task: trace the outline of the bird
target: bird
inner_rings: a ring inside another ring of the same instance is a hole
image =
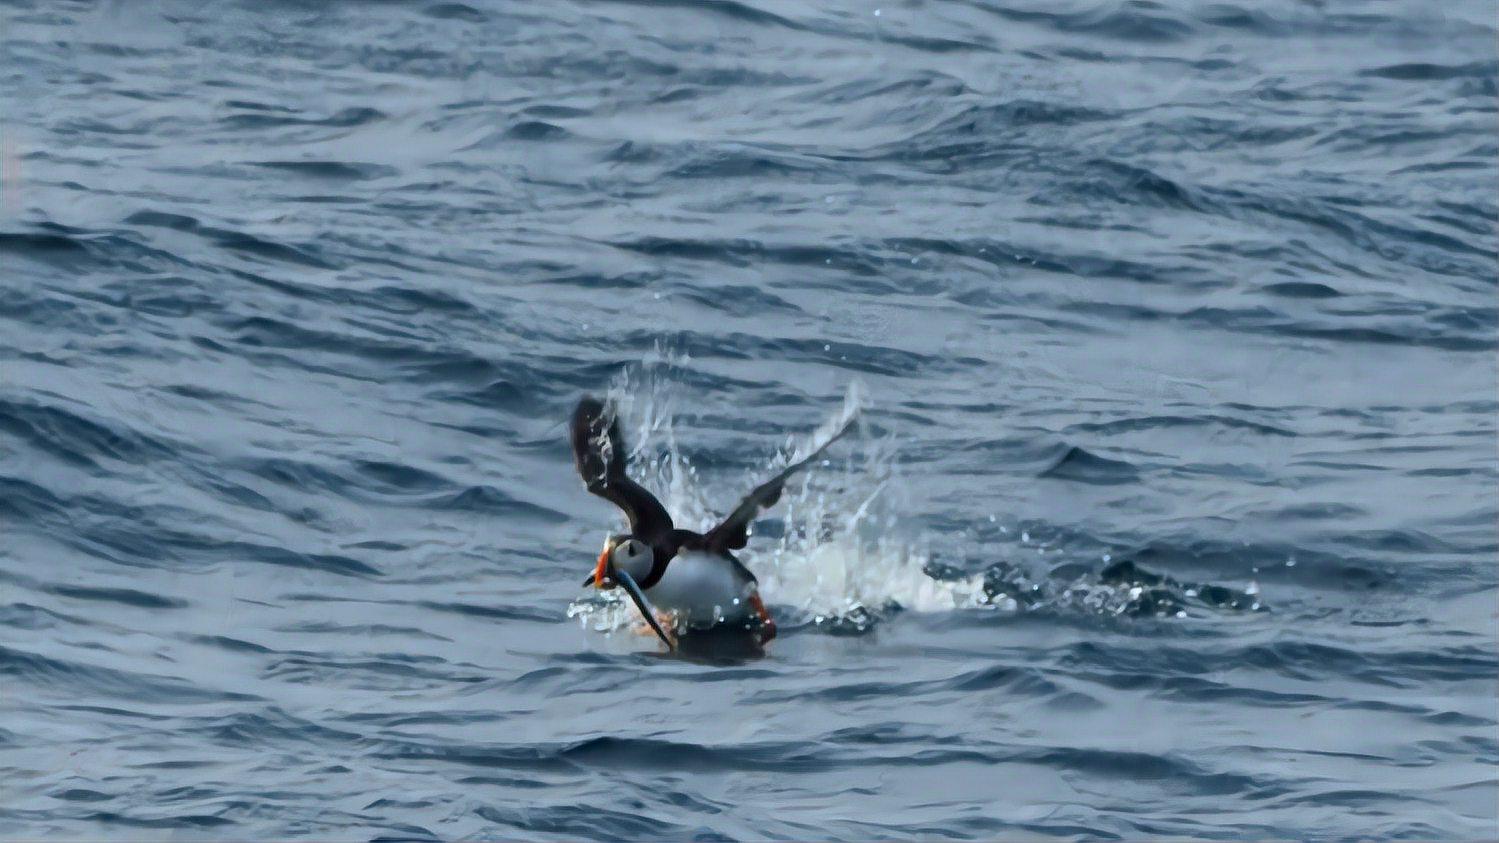
[[[687,631],[743,628],[764,644],[776,636],[776,624],[759,593],[758,578],[731,552],[746,547],[752,520],[780,499],[786,480],[819,457],[853,425],[851,414],[823,444],[750,491],[722,521],[704,534],[677,527],[667,510],[652,493],[627,475],[628,454],[613,407],[589,395],[579,400],[570,420],[570,437],[577,469],[588,491],[615,504],[627,517],[628,532],[608,534],[592,572],[582,584],[600,589],[624,588],[658,636],[674,650],[674,636],[668,635],[651,607],[667,612]]]

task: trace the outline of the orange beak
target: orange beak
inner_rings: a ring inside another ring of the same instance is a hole
[[[600,589],[605,588],[607,564],[609,556],[609,548],[607,546],[599,555],[593,577],[593,586]]]

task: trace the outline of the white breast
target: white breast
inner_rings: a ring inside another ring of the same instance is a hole
[[[752,612],[748,599],[755,592],[755,585],[737,566],[724,557],[697,552],[684,552],[673,558],[662,577],[646,594],[657,608],[675,612],[686,619],[689,625],[698,627],[711,626],[718,622],[739,623],[748,619]]]

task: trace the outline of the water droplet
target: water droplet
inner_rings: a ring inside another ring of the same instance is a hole
[[[1180,618],[1187,618],[1187,613],[1183,610],[1177,610],[1175,617]]]
[[[1030,537],[1027,531],[1023,531],[1021,535],[1021,539],[1022,543],[1030,543]]]
[[[1102,561],[1106,563],[1111,562],[1111,554],[1106,553],[1102,555]]]
[[[1291,557],[1286,560],[1285,565],[1287,567],[1295,567],[1298,561],[1293,557]]]
[[[823,349],[826,353],[826,351],[830,351],[830,344],[824,344]]]
[[[1256,595],[1260,592],[1257,582],[1251,581],[1245,590],[1246,594],[1251,596]]]
[[[988,516],[988,519],[990,523],[994,523],[998,520],[997,519],[995,515],[992,514]]]
[[[882,9],[877,9],[872,13],[876,17],[880,17],[882,13]]]
[[[660,300],[662,297],[660,293],[659,292],[653,294],[653,298],[656,300]]]

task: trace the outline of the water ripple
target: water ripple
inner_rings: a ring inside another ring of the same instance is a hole
[[[413,839],[1484,838],[1495,817],[1496,401],[1495,22],[1483,4],[1380,3],[983,0],[964,4],[715,2],[228,4],[210,13],[175,0],[148,9],[18,1],[3,11],[9,100],[0,154],[0,672],[6,692],[0,833],[13,837],[204,836]],[[618,400],[639,475],[688,527],[709,525],[839,410],[855,380],[866,394],[860,425],[758,522],[745,553],[781,626],[767,649],[702,638],[672,657],[632,630],[624,604],[576,588],[619,516],[576,482],[563,424],[581,393]]]

